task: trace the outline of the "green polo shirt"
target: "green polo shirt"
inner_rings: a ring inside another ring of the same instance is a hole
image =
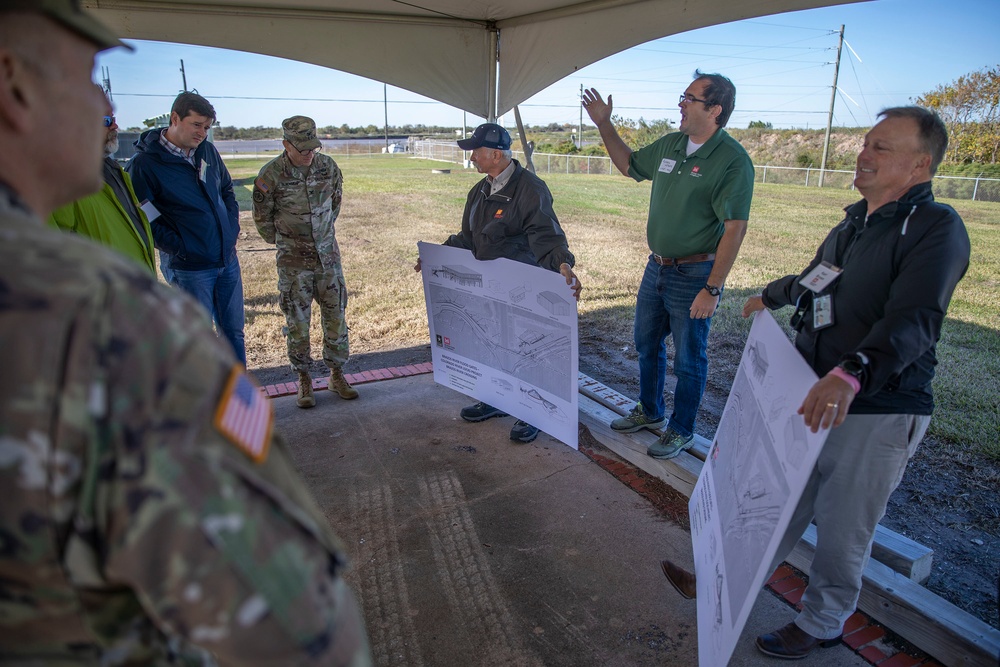
[[[686,155],[688,136],[679,132],[669,134],[630,154],[629,175],[637,181],[652,180],[647,231],[647,242],[652,252],[663,257],[683,257],[695,254],[715,252],[724,231],[724,220],[748,220],[754,181],[753,164],[743,147],[721,128],[690,156]]]

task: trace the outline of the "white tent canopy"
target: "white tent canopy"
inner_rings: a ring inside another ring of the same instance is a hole
[[[646,41],[710,25],[783,12],[858,1],[852,0],[426,0],[217,0],[208,3],[194,0],[84,0],[83,4],[125,38],[196,44],[271,55],[320,65],[388,83],[486,118],[495,118],[570,73],[606,57]]]

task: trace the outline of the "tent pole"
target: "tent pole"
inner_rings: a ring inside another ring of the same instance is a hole
[[[499,32],[495,27],[491,27],[489,34],[489,47],[488,60],[491,64],[488,74],[487,105],[488,122],[496,122],[497,114],[497,72],[499,64]]]

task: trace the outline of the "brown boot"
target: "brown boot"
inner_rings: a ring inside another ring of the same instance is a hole
[[[697,591],[695,575],[677,566],[667,559],[661,562],[661,568],[667,579],[679,594],[686,599],[695,599]]]
[[[297,397],[297,405],[301,408],[310,408],[315,406],[315,401],[312,384],[312,378],[307,372],[300,372],[299,377]]]
[[[358,398],[359,394],[357,390],[353,388],[345,378],[341,368],[331,368],[331,372],[328,385],[329,390],[338,394],[342,399],[349,400]]]

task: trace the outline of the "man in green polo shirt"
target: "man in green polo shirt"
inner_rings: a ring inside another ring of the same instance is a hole
[[[660,438],[646,452],[654,458],[669,459],[692,446],[695,420],[707,379],[707,341],[711,318],[718,306],[723,285],[736,258],[746,230],[754,182],[754,167],[744,148],[723,129],[735,106],[735,87],[725,76],[695,72],[695,78],[680,99],[681,120],[679,130],[635,151],[625,144],[612,124],[612,96],[605,101],[594,88],[584,92],[583,105],[600,132],[608,154],[621,173],[637,180],[652,180],[646,239],[651,251],[637,295],[634,340],[639,357],[640,401],[628,416],[613,420],[611,428],[624,433],[667,427]],[[664,393],[666,365],[666,336],[674,336],[674,373],[677,378],[672,415],[667,420]]]

